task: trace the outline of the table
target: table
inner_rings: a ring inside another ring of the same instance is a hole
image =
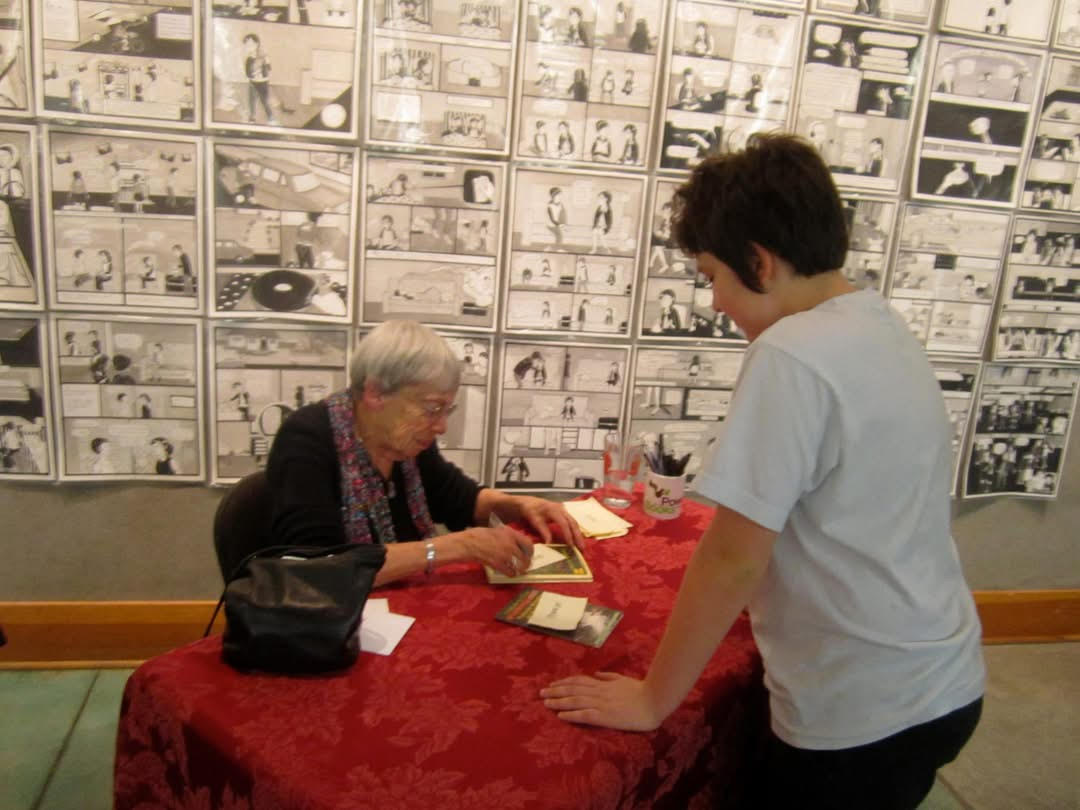
[[[489,586],[478,565],[445,566],[427,582],[420,576],[375,592],[389,599],[390,609],[417,619],[391,657],[364,654],[352,669],[331,676],[301,677],[238,673],[222,662],[220,636],[200,640],[144,663],[127,682],[119,722],[115,776],[116,810],[148,808],[227,808],[231,810],[329,810],[461,808],[465,810],[744,807],[768,721],[761,662],[745,614],[738,620],[687,700],[653,733],[639,734],[569,725],[557,719],[538,699],[538,689],[556,678],[583,671],[610,670],[642,676],[661,636],[688,558],[713,510],[688,501],[679,520],[655,521],[641,513],[640,494],[625,514],[636,526],[626,537],[590,542],[586,551],[596,582],[539,586],[624,610],[625,616],[602,648],[593,649],[495,621],[493,616],[522,586]]]

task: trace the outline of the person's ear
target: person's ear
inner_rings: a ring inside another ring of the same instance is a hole
[[[775,254],[755,242],[751,242],[748,260],[751,271],[755,274],[762,289],[768,291],[776,281],[778,268]]]
[[[369,379],[365,381],[361,397],[362,404],[369,410],[379,410],[386,406],[386,395],[374,381]]]

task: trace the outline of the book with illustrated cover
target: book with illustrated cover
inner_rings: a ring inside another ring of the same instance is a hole
[[[513,597],[511,601],[498,612],[496,619],[531,630],[595,648],[601,647],[623,616],[623,611],[591,603],[587,604],[583,614],[576,627],[571,630],[556,630],[533,624],[529,621],[537,605],[545,591],[535,588],[525,588]]]
[[[557,582],[593,582],[592,572],[579,549],[571,545],[536,543],[533,547],[533,557],[528,570],[522,574],[512,577],[502,574],[487,566],[485,570],[488,582],[494,584],[538,583]]]

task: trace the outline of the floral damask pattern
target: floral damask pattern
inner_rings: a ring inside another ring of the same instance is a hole
[[[362,810],[368,808],[471,810],[520,808],[590,810],[743,806],[767,723],[761,665],[745,616],[739,619],[690,696],[655,733],[635,734],[573,726],[558,721],[539,701],[538,690],[558,676],[605,669],[643,675],[659,640],[690,553],[712,514],[706,507],[688,502],[679,521],[655,522],[633,507],[628,517],[637,527],[627,536],[590,544],[586,551],[597,581],[543,586],[623,610],[624,618],[601,649],[591,649],[496,622],[493,615],[516,593],[516,586],[490,587],[478,567],[457,566],[383,590],[392,610],[418,619],[392,656],[363,655],[351,670],[330,676],[301,678],[234,671],[222,662],[220,637],[199,641],[147,662],[132,675],[125,692],[117,744],[115,810]]]

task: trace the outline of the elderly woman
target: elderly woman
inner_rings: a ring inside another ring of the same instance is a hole
[[[434,439],[446,431],[460,380],[461,364],[444,340],[426,326],[410,321],[388,321],[378,326],[359,343],[350,364],[350,388],[293,412],[278,431],[268,460],[267,477],[273,496],[272,533],[276,544],[330,546],[348,542],[374,542],[386,545],[386,561],[376,577],[376,586],[451,562],[476,561],[511,576],[525,572],[532,556],[531,538],[506,526],[488,527],[491,516],[528,526],[545,541],[552,540],[552,526],[561,540],[581,545],[581,532],[561,504],[481,487],[440,454]],[[434,523],[446,524],[451,533],[435,536]]]

